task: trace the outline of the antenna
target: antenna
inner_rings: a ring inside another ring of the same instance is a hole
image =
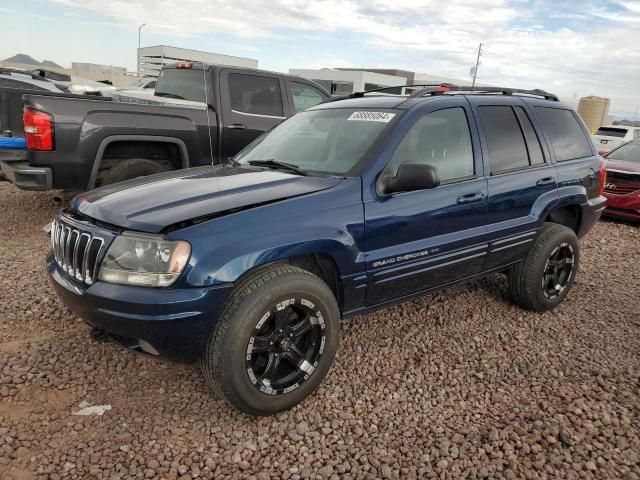
[[[473,79],[471,89],[473,91],[475,86],[478,68],[480,63],[480,57],[482,54],[482,43],[479,44],[479,45],[476,62],[475,66],[473,69]]]
[[[205,109],[207,121],[207,127],[209,142],[211,164],[213,167],[214,163],[213,146],[211,133],[211,129],[209,109],[209,104],[207,91],[208,91],[207,87],[206,70],[204,59],[204,54],[201,64],[202,62],[203,72],[203,83],[205,98],[206,109]]]

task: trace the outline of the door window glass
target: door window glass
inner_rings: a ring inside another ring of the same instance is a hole
[[[540,119],[545,132],[550,140],[555,152],[558,161],[563,161],[586,157],[593,155],[592,146],[586,135],[574,114],[569,110],[557,108],[541,107],[536,107],[536,111]]]
[[[279,80],[275,78],[243,74],[231,73],[228,78],[230,94],[231,107],[234,111],[252,114],[274,116],[283,116],[283,104]]]
[[[529,159],[523,134],[513,109],[509,106],[482,106],[478,109],[489,153],[490,165],[492,174],[529,166]]]
[[[531,166],[545,163],[545,161],[539,139],[535,132],[528,116],[522,107],[514,107],[519,122],[526,141],[529,158]]]
[[[463,108],[457,107],[432,112],[417,120],[397,148],[389,165],[390,170],[394,175],[400,165],[408,162],[429,164],[436,168],[439,177],[442,182],[474,175],[474,168],[473,153],[470,133],[466,115]]]
[[[289,83],[292,93],[295,111],[298,112],[316,105],[325,99],[327,97],[320,90],[308,85],[296,82],[291,82]]]

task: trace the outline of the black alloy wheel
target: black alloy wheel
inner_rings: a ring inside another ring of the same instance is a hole
[[[289,393],[299,387],[314,371],[324,350],[325,338],[325,323],[322,314],[311,301],[303,298],[285,300],[275,305],[261,317],[256,325],[248,342],[246,352],[246,367],[251,383],[263,393],[273,395]]]
[[[570,244],[565,242],[557,246],[552,252],[545,265],[542,281],[542,285],[543,295],[548,299],[555,299],[564,291],[572,274],[575,261],[575,257],[573,248]]]

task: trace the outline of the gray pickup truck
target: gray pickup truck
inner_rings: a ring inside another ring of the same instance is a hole
[[[160,73],[154,95],[100,97],[27,95],[23,96],[25,137],[28,149],[27,160],[0,161],[0,166],[5,177],[20,188],[32,190],[62,189],[82,191],[146,175],[196,166],[221,163],[234,155],[254,139],[289,116],[323,101],[331,95],[316,83],[298,77],[264,71],[198,63],[183,62],[165,67]]]

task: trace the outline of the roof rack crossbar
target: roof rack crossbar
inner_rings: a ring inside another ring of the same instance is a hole
[[[450,92],[468,92],[473,94],[498,93],[505,95],[521,94],[526,95],[542,97],[548,100],[558,101],[558,97],[554,94],[545,91],[540,89],[535,89],[531,90],[523,89],[499,87],[477,87],[473,88],[466,86],[462,86],[443,84],[438,87],[432,88],[427,87],[412,94],[407,98],[416,98],[431,95],[441,95]]]
[[[448,85],[449,84],[413,84],[409,85],[402,85],[382,87],[368,90],[364,91],[360,91],[354,92],[348,95],[339,96],[331,97],[320,103],[329,103],[337,101],[355,98],[361,98],[370,93],[383,92],[388,90],[397,89],[407,88],[422,87],[432,87],[436,88]],[[421,91],[425,89],[423,88]]]

